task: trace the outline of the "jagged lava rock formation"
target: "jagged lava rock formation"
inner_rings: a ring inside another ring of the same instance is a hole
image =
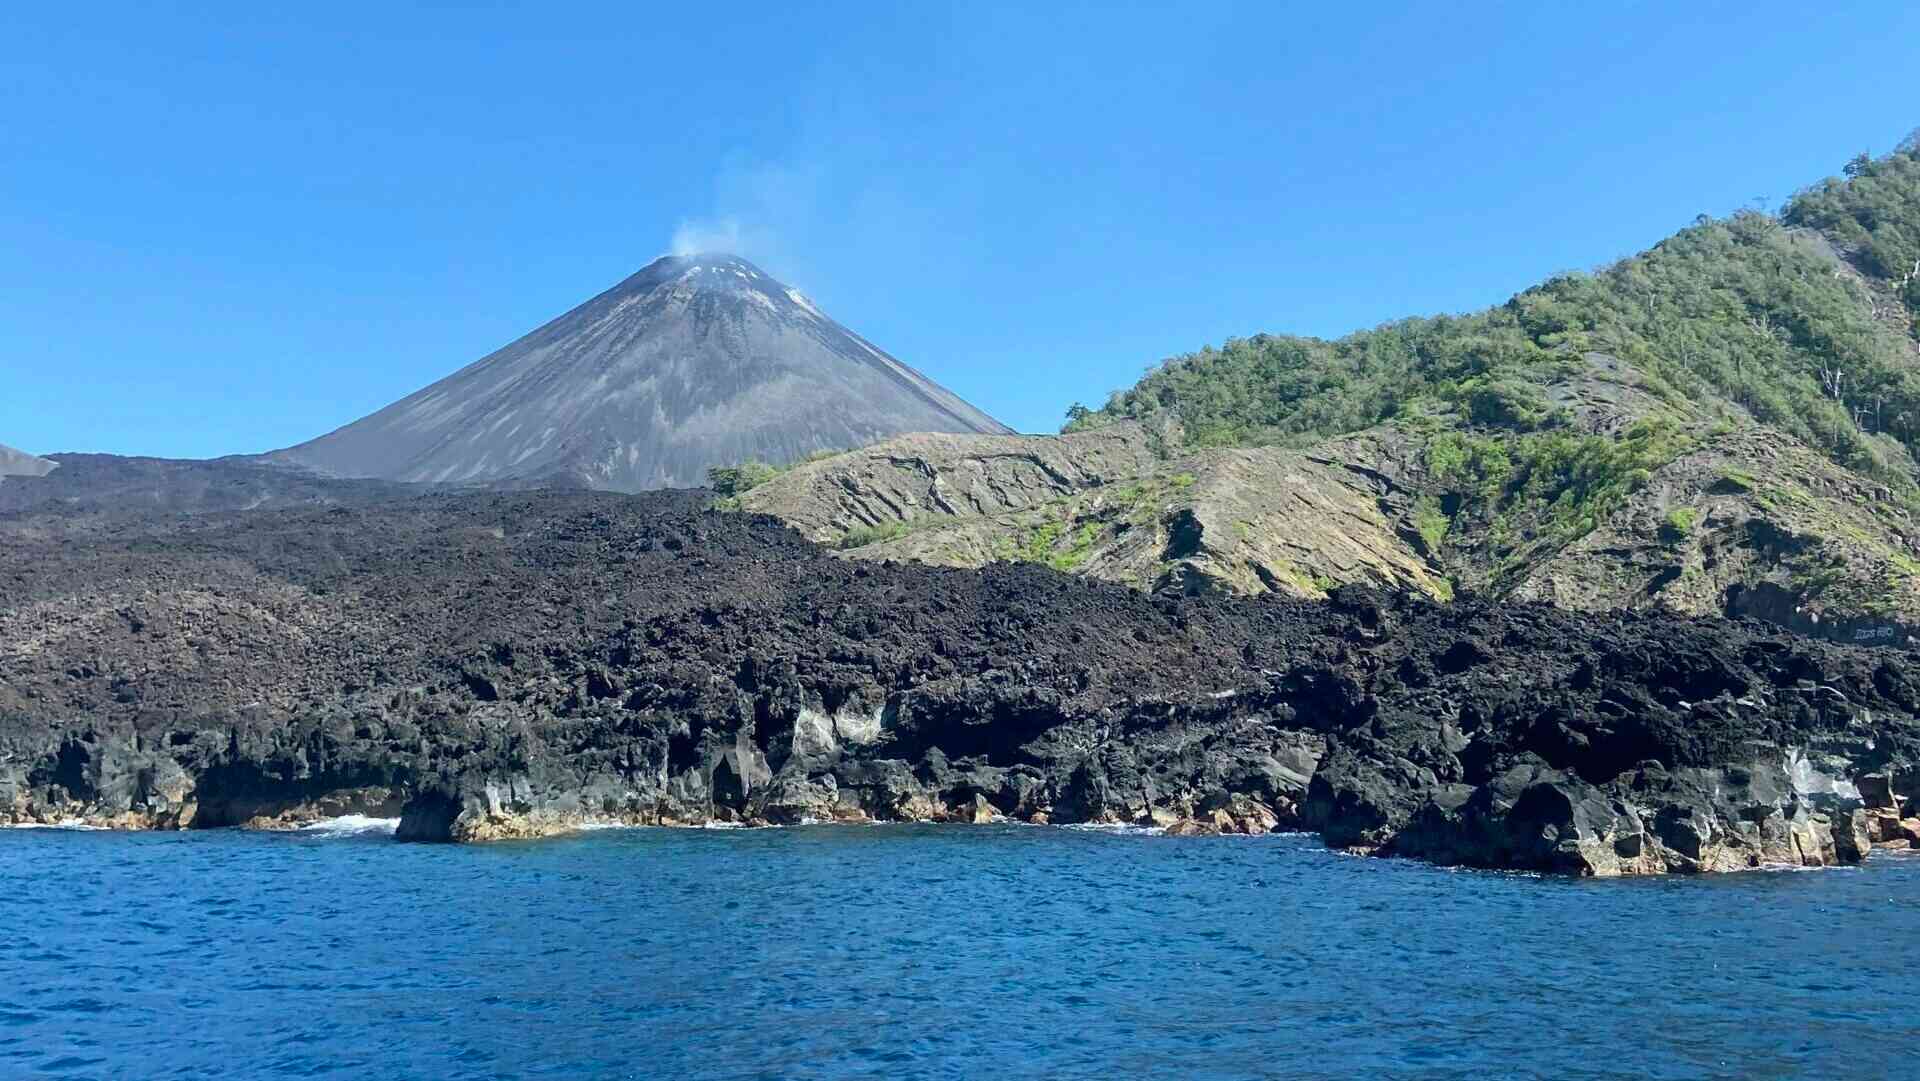
[[[1920,840],[1907,798],[1920,786],[1920,672],[1905,652],[1836,646],[1749,622],[1419,601],[1342,588],[1326,600],[1153,595],[1024,564],[968,570],[838,560],[769,517],[704,511],[696,494],[533,493],[440,495],[368,506],[124,519],[112,534],[0,534],[0,820],[161,827],[283,824],[339,812],[402,814],[402,836],[436,841],[538,836],[592,823],[937,819],[1155,823],[1178,833],[1313,828],[1335,845],[1456,863],[1604,875],[1856,862],[1871,844]]]
[[[755,460],[785,464],[817,451],[855,447],[907,431],[1005,433],[1004,426],[826,316],[805,297],[744,260],[729,256],[672,256],[659,259],[607,291],[487,357],[363,419],[317,439],[267,456],[269,461],[315,469],[332,475],[423,482],[486,482],[512,479],[631,492],[702,484],[707,468]]]

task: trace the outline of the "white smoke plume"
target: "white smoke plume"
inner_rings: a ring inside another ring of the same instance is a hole
[[[775,162],[752,162],[737,158],[724,164],[715,180],[712,214],[680,220],[671,238],[671,254],[726,253],[750,259],[777,276],[800,270],[792,256],[804,251],[822,225],[823,209],[821,198],[825,182],[825,167]]]
[[[726,218],[715,220],[682,220],[676,228],[671,241],[670,253],[677,256],[690,256],[705,253],[742,254],[742,228],[736,219]]]

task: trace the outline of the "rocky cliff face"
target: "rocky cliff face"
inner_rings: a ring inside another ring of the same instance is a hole
[[[799,466],[740,497],[741,508],[776,515],[816,542],[833,544],[855,530],[898,526],[921,527],[1048,506],[1068,497],[1124,481],[1153,470],[1159,463],[1154,435],[1137,423],[1124,423],[1097,431],[1061,437],[914,434]]]
[[[1887,486],[1835,465],[1791,436],[1753,424],[1713,426],[1699,416],[1680,453],[1653,466],[1577,531],[1557,524],[1558,502],[1512,495],[1476,508],[1462,500],[1460,478],[1435,475],[1436,438],[1414,426],[1385,426],[1301,448],[1212,448],[1177,453],[1178,436],[1130,421],[1055,437],[901,439],[807,464],[747,492],[737,505],[780,517],[853,558],[976,567],[1000,560],[1039,562],[1067,572],[1150,590],[1322,597],[1343,583],[1410,589],[1442,601],[1461,591],[1590,611],[1654,607],[1695,615],[1751,616],[1838,641],[1908,646],[1920,632],[1920,523]],[[1568,445],[1589,448],[1641,420],[1646,393],[1614,381],[1608,358],[1595,356],[1583,371],[1555,386],[1556,402],[1577,420]]]
[[[1006,433],[997,422],[829,318],[803,296],[743,260],[725,255],[660,258],[617,286],[489,356],[376,413],[319,438],[266,457],[337,476],[457,483],[515,480],[626,491],[700,485],[708,468],[745,461],[792,462],[816,451],[859,446],[906,431]]]
[[[334,812],[401,813],[407,838],[467,840],[540,835],[590,823],[903,819],[1134,822],[1181,832],[1315,828],[1333,844],[1459,863],[1609,874],[1855,861],[1871,843],[1909,844],[1920,832],[1904,799],[1920,787],[1920,675],[1903,652],[1838,647],[1748,623],[1423,602],[1336,589],[1327,602],[1147,594],[1018,564],[967,571],[837,560],[766,517],[700,511],[697,497],[551,493],[446,495],[378,505],[156,519],[103,537],[10,535],[0,585],[0,819],[160,827],[287,823]]]
[[[838,545],[851,557],[978,568],[996,561],[1022,561],[1144,589],[1320,597],[1341,583],[1361,583],[1450,597],[1450,583],[1401,536],[1416,489],[1400,485],[1408,442],[1384,431],[1309,452],[1224,448],[1171,456],[1165,435],[1131,422],[1059,437],[907,437],[802,466],[744,494],[737,505],[783,518],[823,544]]]

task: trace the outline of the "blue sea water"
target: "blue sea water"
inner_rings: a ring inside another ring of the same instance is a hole
[[[1308,837],[1185,839],[1036,827],[886,826],[737,831],[617,830],[533,843],[461,847],[398,845],[378,830],[154,834],[0,830],[0,1077],[11,1078],[961,1078],[1920,1078],[1920,857],[1878,856],[1860,869],[1601,882],[1457,871],[1331,853]]]

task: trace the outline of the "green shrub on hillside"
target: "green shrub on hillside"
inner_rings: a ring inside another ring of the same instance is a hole
[[[872,526],[855,526],[842,535],[835,544],[836,548],[843,550],[859,548],[906,536],[914,530],[913,525],[907,521],[895,520]]]
[[[1424,456],[1427,467],[1434,479],[1458,492],[1488,498],[1496,495],[1513,475],[1514,467],[1507,440],[1499,436],[1457,432],[1444,432],[1434,437],[1427,445]]]
[[[1696,512],[1690,508],[1676,508],[1667,514],[1661,526],[1662,537],[1670,542],[1681,540],[1691,533],[1697,518]]]
[[[706,486],[722,497],[733,497],[744,493],[770,480],[781,472],[780,468],[758,461],[749,461],[740,465],[708,468]]]
[[[1535,539],[1562,545],[1591,532],[1657,471],[1694,446],[1697,438],[1677,425],[1661,420],[1642,420],[1614,438],[1561,430],[1522,434],[1445,432],[1427,444],[1425,459],[1431,479],[1456,500],[1459,508],[1448,527],[1463,514],[1484,522],[1496,548],[1518,542],[1511,531],[1524,526]],[[1427,538],[1420,507],[1416,505],[1415,527]]]
[[[1413,510],[1413,520],[1415,528],[1422,540],[1426,551],[1430,555],[1438,553],[1451,527],[1451,520],[1443,511],[1438,500],[1429,495],[1421,497],[1416,503]]]
[[[1474,424],[1528,431],[1541,427],[1549,418],[1549,411],[1542,400],[1539,388],[1510,375],[1500,376],[1476,381],[1464,394],[1467,416]]]
[[[837,450],[820,450],[808,454],[794,462],[781,465],[772,465],[755,459],[737,465],[709,468],[707,472],[707,487],[722,497],[736,497],[800,466],[837,456],[845,452]]]

